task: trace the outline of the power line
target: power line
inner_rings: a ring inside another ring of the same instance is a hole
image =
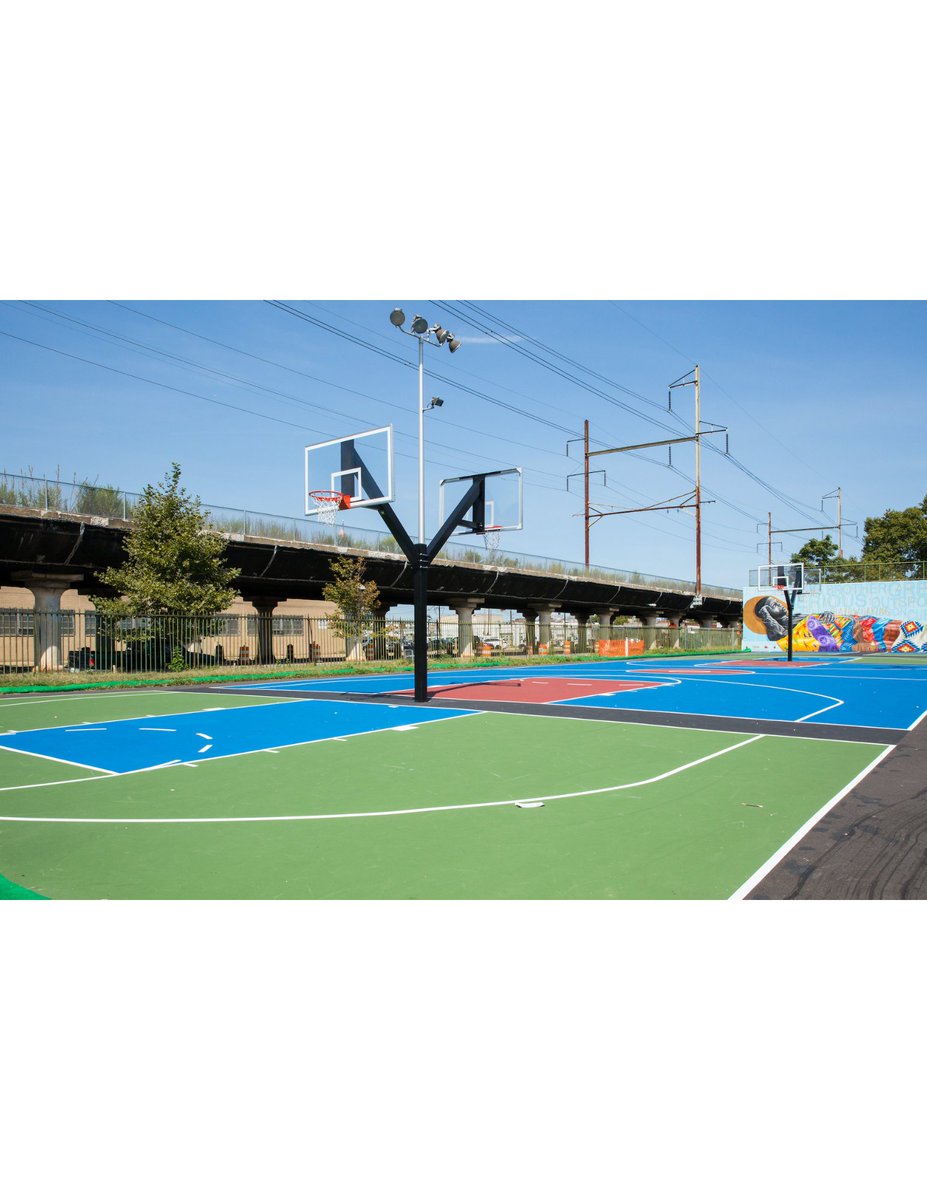
[[[802,507],[802,502],[790,497],[780,489],[764,480],[732,454],[708,443],[705,447],[717,455],[724,455],[740,470],[766,491],[804,517],[811,511],[810,506]],[[521,337],[525,337],[548,353],[575,364],[583,371],[600,379],[607,379],[576,362],[540,341],[533,338],[485,310],[468,302],[462,302]],[[559,368],[524,350],[507,338],[503,337],[490,328],[469,318],[468,323],[517,352],[526,354],[537,363],[558,374],[564,374]],[[671,431],[671,427],[660,421],[649,417],[610,397],[601,391],[571,377],[578,385],[603,397],[613,404],[657,425],[667,431]],[[608,381],[610,385],[616,387],[653,407],[658,407],[654,402],[614,381]],[[467,315],[454,309],[452,305],[445,305],[446,310],[463,320],[468,320]]]
[[[324,437],[330,436],[331,432],[310,427],[250,409],[140,375],[42,343],[0,329],[0,335],[43,350],[128,378],[185,396],[198,399],[242,413]],[[562,488],[526,480],[526,486],[559,492]],[[430,462],[435,466],[443,466],[458,469],[459,463],[432,458]],[[477,454],[488,461],[507,466],[504,461]],[[397,451],[399,457],[414,459],[415,455]],[[560,480],[553,473],[538,471],[551,477]],[[444,446],[453,452],[458,451],[458,447]]]
[[[206,365],[195,360],[187,358],[133,339],[102,326],[97,325],[33,302],[23,302],[31,308],[40,310],[62,320],[74,324],[89,336],[95,336],[89,332],[93,330],[131,346],[136,353],[150,352],[150,356],[160,359],[166,358],[187,368],[232,382],[236,385],[267,393],[274,396],[339,418],[343,415],[341,411],[279,390]],[[355,395],[406,413],[406,407],[397,403],[351,389],[340,388]],[[480,436],[483,431],[444,418],[442,423]],[[523,447],[527,446],[523,439],[517,441],[498,435],[494,439]],[[316,376],[305,376],[325,385],[338,388],[340,385]],[[206,337],[205,340],[233,351],[235,348]],[[457,446],[450,446],[437,442],[431,444],[451,450],[459,450]],[[172,324],[171,328],[195,336],[199,335]],[[543,447],[530,447],[542,453],[555,454]],[[484,455],[487,460],[502,464],[503,460],[489,458]],[[267,364],[281,366],[266,359],[260,359]],[[400,431],[398,436],[407,437],[414,436]],[[554,477],[554,472],[544,472],[538,468],[539,472]],[[123,308],[129,307],[121,304],[117,306]],[[143,317],[147,314],[137,313]]]
[[[411,362],[392,353],[371,345],[367,342],[299,310],[291,305],[272,300],[264,302],[289,314],[334,334],[371,352],[393,361],[406,368],[415,369]],[[575,430],[551,421],[475,389],[430,370],[429,378],[439,381],[530,420],[554,429],[561,433],[574,434]]]

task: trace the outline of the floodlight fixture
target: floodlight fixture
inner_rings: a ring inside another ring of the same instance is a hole
[[[419,314],[415,314],[409,330],[404,328],[405,315],[401,308],[395,308],[390,315],[390,322],[406,335],[416,337],[418,341],[418,422],[419,426],[418,541],[423,547],[425,542],[424,461],[424,412],[444,405],[440,397],[433,397],[427,408],[424,401],[424,344],[427,342],[441,346],[446,345],[453,354],[462,343],[453,334],[436,323],[430,326],[427,320]]]

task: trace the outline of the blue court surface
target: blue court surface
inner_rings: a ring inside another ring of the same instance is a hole
[[[523,667],[495,667],[433,671],[428,675],[431,689],[528,679],[578,679],[602,682],[602,692],[551,701],[551,705],[606,708],[641,712],[666,713],[905,730],[912,728],[927,712],[927,664],[861,663],[857,657],[797,656],[791,664],[781,658],[693,658],[615,661]],[[414,684],[411,671],[397,674],[245,685],[248,690],[352,694],[385,694],[410,692]],[[634,682],[651,685],[636,692]],[[613,691],[617,683],[631,690]]]
[[[0,748],[115,774],[137,771],[184,763],[192,763],[385,730],[402,731],[423,723],[469,715],[461,710],[431,709],[413,706],[306,700],[276,704],[205,711],[23,731],[0,735]]]

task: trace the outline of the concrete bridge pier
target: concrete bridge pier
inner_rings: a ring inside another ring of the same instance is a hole
[[[83,574],[46,574],[29,571],[13,572],[12,577],[15,583],[31,591],[34,598],[34,670],[39,671],[58,671],[64,669],[61,659],[60,638],[61,617],[60,619],[62,593],[83,580]]]
[[[458,623],[458,656],[462,658],[473,658],[475,653],[474,647],[473,616],[477,608],[481,607],[484,602],[482,598],[472,597],[464,600],[450,602],[450,606],[456,614]]]

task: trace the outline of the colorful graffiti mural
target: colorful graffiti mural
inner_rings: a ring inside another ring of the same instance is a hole
[[[874,594],[881,585],[843,585],[823,586],[817,591],[796,598],[796,610],[793,615],[793,649],[797,652],[852,653],[927,653],[927,590],[923,583],[909,583],[905,589],[917,588],[913,594],[891,596],[892,600],[902,599],[908,601],[907,616],[901,617],[872,602],[887,599]],[[787,608],[780,592],[745,595],[743,610],[745,647],[757,649],[787,648]],[[808,606],[809,601],[816,604],[813,612],[799,612],[799,608]],[[829,591],[849,593],[831,596]]]

